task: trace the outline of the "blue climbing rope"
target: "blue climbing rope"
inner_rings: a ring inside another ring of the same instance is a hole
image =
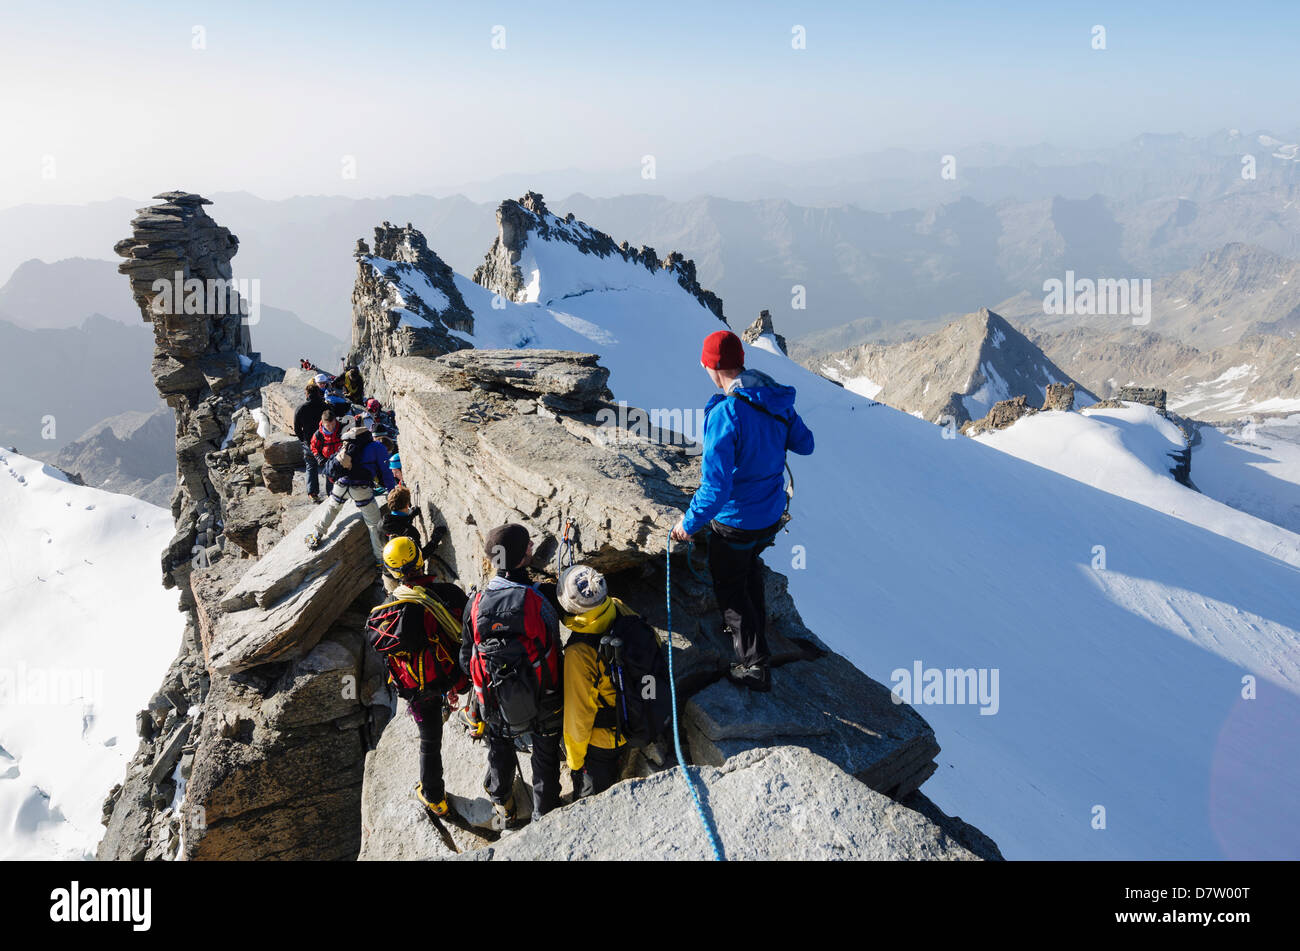
[[[673,741],[678,764],[686,781],[695,809],[704,828],[715,861],[723,861],[718,834],[711,820],[705,812],[689,768],[684,759],[680,741],[680,733],[678,723],[678,710],[673,663],[671,605],[671,567],[672,539],[670,534],[667,543],[666,566],[666,591],[668,642],[667,648],[672,714]],[[687,557],[689,565],[689,551]]]

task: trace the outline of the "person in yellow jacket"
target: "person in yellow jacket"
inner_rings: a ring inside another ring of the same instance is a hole
[[[564,651],[564,679],[563,732],[568,766],[573,775],[575,799],[603,792],[618,779],[622,748],[627,742],[618,729],[617,694],[608,663],[600,656],[600,641],[619,615],[636,614],[618,599],[608,595],[605,579],[601,573],[587,565],[575,565],[563,570],[557,583],[556,598],[565,613],[560,620],[573,632]]]

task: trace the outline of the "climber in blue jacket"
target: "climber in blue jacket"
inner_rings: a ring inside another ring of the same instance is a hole
[[[686,512],[671,533],[674,540],[687,541],[704,527],[709,527],[708,560],[717,602],[738,658],[727,674],[734,683],[759,691],[770,690],[761,552],[772,544],[785,516],[787,501],[784,480],[786,451],[809,456],[814,450],[814,437],[794,408],[796,389],[778,383],[767,374],[744,367],[744,351],[741,339],[729,331],[718,331],[705,338],[700,362],[722,393],[712,396],[705,409],[701,482]]]

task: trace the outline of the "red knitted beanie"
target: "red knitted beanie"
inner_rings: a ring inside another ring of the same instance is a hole
[[[718,370],[738,370],[744,368],[744,349],[741,339],[731,331],[722,330],[712,333],[704,340],[701,357],[702,364],[707,368]]]

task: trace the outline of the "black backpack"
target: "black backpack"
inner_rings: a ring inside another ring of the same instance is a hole
[[[527,608],[529,597],[540,600],[541,596],[534,588],[478,592],[469,603],[467,632],[474,642],[469,672],[474,683],[476,698],[486,720],[509,737],[521,736],[537,729],[542,718],[545,694],[559,688],[562,678],[559,651],[539,612]],[[483,611],[485,597],[488,603]]]
[[[620,614],[604,635],[576,633],[571,640],[589,644],[596,649],[601,667],[608,672],[615,688],[616,698],[614,708],[601,704],[593,726],[612,730],[634,747],[646,747],[660,738],[671,715],[671,693],[666,655],[655,632],[640,616]]]
[[[359,469],[353,468],[360,456],[373,440],[372,432],[363,428],[354,437],[343,440],[341,447],[327,462],[325,476],[334,482],[347,477],[355,477],[359,475]]]

